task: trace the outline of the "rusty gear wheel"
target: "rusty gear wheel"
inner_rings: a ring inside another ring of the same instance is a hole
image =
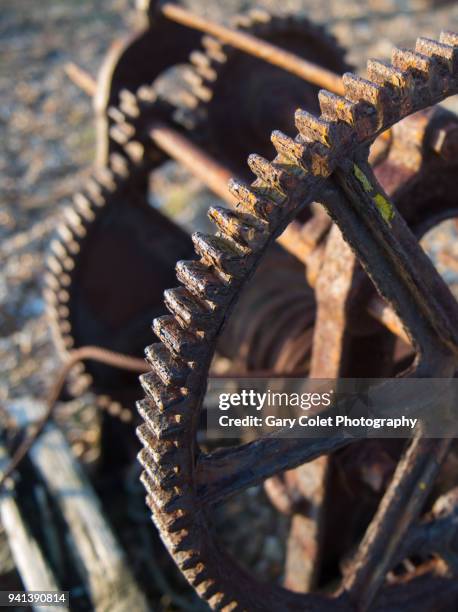
[[[202,139],[211,154],[226,165],[238,176],[248,175],[246,166],[243,162],[253,149],[266,156],[273,154],[272,144],[266,136],[273,124],[287,133],[295,127],[292,118],[296,108],[301,107],[315,113],[319,110],[317,96],[319,88],[290,73],[261,60],[248,55],[209,36],[202,38],[203,50],[191,52],[189,69],[184,73],[189,85],[191,97],[187,105],[191,107],[187,121],[197,126],[196,134]],[[346,51],[338,45],[337,40],[322,26],[313,23],[303,15],[273,15],[263,10],[255,9],[241,15],[235,16],[232,22],[233,27],[273,44],[306,60],[311,61],[340,75],[350,68],[345,60]]]
[[[323,91],[319,92],[320,117],[298,110],[295,120],[299,134],[293,139],[275,131],[271,138],[279,155],[271,162],[256,154],[249,157],[249,165],[257,178],[250,188],[236,181],[231,188],[240,200],[235,212],[215,207],[209,211],[218,231],[215,236],[198,234],[192,237],[199,260],[179,261],[176,268],[181,287],[165,291],[165,303],[171,314],[154,319],[154,330],[161,342],[148,347],[147,356],[153,370],[140,378],[147,397],[137,405],[145,422],[137,430],[144,447],[139,456],[144,469],[142,477],[147,493],[147,502],[168,549],[190,583],[217,610],[368,610],[377,594],[377,610],[454,610],[458,595],[457,580],[430,567],[417,576],[382,587],[385,576],[398,559],[399,542],[405,538],[402,554],[408,556],[408,527],[419,514],[451,441],[415,437],[403,456],[340,589],[335,595],[294,593],[273,585],[257,583],[222,550],[211,527],[211,505],[267,478],[350,444],[346,438],[307,441],[266,438],[246,445],[205,454],[197,447],[196,436],[209,367],[218,337],[242,290],[271,242],[280,235],[299,211],[318,199],[335,222],[333,241],[337,244],[343,235],[383,298],[392,305],[417,353],[410,373],[422,377],[453,377],[458,362],[457,304],[395,206],[379,184],[367,161],[369,146],[377,136],[401,120],[458,92],[458,34],[443,33],[439,42],[419,38],[415,51],[394,49],[391,65],[370,60],[367,80],[351,74],[344,74],[345,98]]]
[[[144,0],[141,7],[137,10],[135,31],[121,40],[115,41],[108,52],[99,73],[94,101],[97,140],[96,145],[96,164],[102,167],[108,165],[111,153],[123,153],[120,144],[108,136],[114,120],[107,112],[110,107],[117,107],[123,102],[122,98],[128,93],[133,94],[145,84],[152,83],[171,65],[186,61],[189,54],[199,43],[201,37],[200,33],[165,18],[158,9],[160,4],[157,0]]]
[[[64,211],[64,219],[57,230],[57,236],[51,244],[45,294],[54,340],[63,361],[67,361],[70,350],[90,345],[133,356],[142,357],[144,335],[149,327],[151,311],[160,312],[163,291],[173,280],[177,252],[190,256],[193,244],[187,234],[148,203],[148,174],[164,161],[164,155],[151,147],[147,157],[139,142],[129,142],[126,155],[112,153],[107,167],[95,170],[81,193],[74,196],[74,203]],[[75,395],[92,382],[101,403],[118,411],[120,405],[132,405],[136,395],[136,376],[131,372],[121,372],[103,364],[90,362],[75,366],[71,388]],[[121,93],[121,111],[131,117],[131,125],[138,129],[153,117],[166,118],[174,109],[157,97],[152,87],[141,87],[136,95],[127,92]],[[118,139],[125,135],[120,125]]]

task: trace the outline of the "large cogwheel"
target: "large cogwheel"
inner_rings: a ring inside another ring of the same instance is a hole
[[[294,128],[293,115],[296,108],[301,107],[315,113],[319,110],[317,99],[318,87],[286,71],[222,43],[211,36],[204,36],[202,40],[202,50],[193,51],[190,56],[190,65],[184,74],[190,88],[189,107],[191,116],[199,134],[212,154],[239,175],[247,174],[244,161],[251,151],[255,150],[264,155],[272,155],[273,149],[267,136],[274,120],[279,129],[288,132]],[[253,9],[245,14],[235,16],[232,21],[233,27],[275,45],[279,48],[336,73],[343,74],[349,67],[345,60],[345,51],[325,27],[312,22],[303,15],[292,14],[274,15],[259,9]]]
[[[334,595],[293,593],[276,585],[259,583],[223,551],[212,528],[211,505],[284,470],[290,469],[351,443],[344,437],[315,440],[289,440],[272,437],[207,454],[199,449],[196,437],[209,368],[218,338],[240,294],[270,245],[300,211],[315,201],[322,202],[372,280],[380,295],[392,306],[417,352],[410,374],[420,377],[452,377],[458,365],[458,304],[377,180],[367,162],[369,147],[378,135],[408,116],[458,92],[458,34],[442,33],[439,42],[419,38],[415,51],[394,49],[391,64],[375,61],[368,62],[368,80],[351,74],[344,74],[345,98],[325,91],[319,91],[320,116],[297,110],[294,120],[299,133],[294,139],[275,131],[271,137],[278,154],[271,163],[259,155],[250,155],[249,166],[257,178],[250,187],[235,181],[230,188],[239,200],[235,211],[213,207],[209,214],[218,229],[216,235],[193,235],[198,260],[179,261],[176,267],[180,287],[164,291],[165,303],[171,314],[154,319],[154,330],[161,342],[147,347],[147,358],[153,370],[140,378],[147,397],[137,405],[144,421],[137,431],[144,447],[139,456],[148,504],[165,543],[184,575],[213,609],[258,611],[289,610],[445,610],[452,609],[458,595],[457,580],[425,570],[419,577],[385,586],[384,577],[398,560],[398,546],[423,505],[451,441],[415,437],[402,458],[340,589]]]

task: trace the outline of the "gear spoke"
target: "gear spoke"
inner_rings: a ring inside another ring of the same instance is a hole
[[[362,612],[367,611],[385,578],[386,572],[393,566],[400,544],[412,522],[416,520],[422,508],[443,460],[450,446],[451,439],[423,439],[419,431],[400,463],[384,496],[375,517],[368,528],[352,567],[351,573],[344,582],[344,588]]]
[[[343,210],[344,206],[331,205],[330,212],[357,253],[361,262],[375,283],[380,293],[390,301],[422,351],[426,351],[427,347],[437,343],[432,334],[432,329],[448,347],[458,353],[458,335],[452,321],[458,317],[458,307],[448,288],[394,206],[378,182],[366,161],[355,161],[343,170],[337,170],[334,178],[352,206],[352,210]]]
[[[238,447],[215,452],[201,457],[198,461],[196,469],[196,480],[200,499],[206,503],[214,503],[219,502],[230,496],[254,485],[262,483],[266,479],[282,471],[288,470],[344,447],[354,441],[343,435],[334,437],[304,440],[300,439],[263,438]]]

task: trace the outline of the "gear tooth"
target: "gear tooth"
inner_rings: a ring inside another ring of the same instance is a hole
[[[286,135],[282,131],[276,130],[271,133],[271,140],[279,156],[291,162],[300,166],[305,171],[306,167],[304,163],[305,153],[305,145],[302,143]]]
[[[374,130],[378,129],[383,123],[384,118],[389,108],[386,92],[383,87],[373,82],[358,76],[351,73],[345,73],[342,78],[345,90],[346,97],[351,101],[356,103],[360,102],[364,102],[371,106],[375,111],[377,119],[374,125]]]
[[[57,307],[58,301],[56,293],[51,289],[47,287],[45,287],[43,291],[43,296],[45,300],[48,304],[54,308]]]
[[[192,91],[192,95],[196,98],[204,102],[209,102],[213,96],[213,92],[210,88],[206,87],[204,78],[200,72],[193,66],[188,66],[187,70],[184,71],[183,76],[184,81],[190,86]]]
[[[164,386],[164,385],[158,375],[154,371],[143,373],[139,378],[142,386],[146,394],[153,399],[156,405],[161,411],[165,411],[183,401],[185,397],[179,387],[175,386]],[[148,354],[150,347],[147,347],[146,352]]]
[[[219,610],[225,612],[244,612],[244,609],[235,600],[233,596],[227,593],[218,593],[212,597],[209,602],[212,610]]]
[[[101,168],[96,168],[93,174],[95,179],[102,187],[106,191],[111,193],[116,190],[117,186],[114,176],[110,168],[106,167]]]
[[[176,442],[168,440],[159,440],[148,427],[145,422],[136,429],[137,436],[144,447],[147,448],[150,454],[154,459],[155,463],[162,469],[172,469],[177,465],[179,453]]]
[[[458,47],[454,47],[450,45],[426,38],[421,37],[417,39],[416,44],[415,51],[420,54],[427,57],[433,58],[443,67],[447,69],[448,73],[455,74],[458,68]]]
[[[60,288],[60,286],[59,285],[58,297],[59,301],[64,304],[69,302],[70,298],[70,296],[68,290]]]
[[[146,502],[154,517],[154,522],[159,524],[161,528],[170,534],[172,534],[185,529],[190,529],[193,523],[191,514],[181,511],[174,514],[166,514],[160,511],[153,499],[150,495],[146,495]]]
[[[237,28],[238,29],[247,29],[251,28],[252,24],[252,22],[251,18],[249,14],[237,14],[231,19],[233,27]]]
[[[57,310],[58,315],[63,318],[67,318],[69,316],[70,312],[69,308],[67,306],[61,305],[60,305]]]
[[[377,128],[379,121],[377,113],[373,106],[367,102],[355,101],[332,94],[326,91],[321,91],[319,95],[323,116],[329,120],[340,121],[352,127],[354,132],[352,138],[360,142],[364,141],[372,137]],[[351,80],[349,76],[348,82]]]
[[[191,52],[190,57],[190,61],[196,66],[203,67],[201,66],[208,68],[211,64],[211,63],[207,55],[200,51],[196,50]]]
[[[154,504],[160,512],[172,512],[178,510],[185,510],[187,501],[189,504],[189,497],[180,493],[176,488],[168,489],[162,489],[157,487],[146,471],[143,471],[140,478],[147,492],[151,497]]]
[[[284,193],[289,189],[293,188],[297,183],[297,178],[293,172],[292,173],[293,168],[289,168],[285,165],[281,165],[274,162],[270,162],[263,157],[257,154],[251,154],[248,158],[248,165],[253,173],[265,184],[273,189],[277,189]]]
[[[341,121],[353,127],[355,123],[355,104],[349,100],[343,97],[330,92],[326,90],[321,90],[318,95],[321,110],[323,118],[332,121]]]
[[[111,119],[116,123],[122,123],[126,121],[126,117],[124,113],[116,106],[110,106],[107,111],[107,116]]]
[[[127,159],[122,155],[118,153],[111,153],[109,159],[109,163],[115,175],[122,179],[126,179],[129,174],[129,165]]]
[[[431,58],[411,50],[394,48],[392,54],[392,65],[409,74],[412,78],[412,85],[414,100],[413,105],[424,107],[433,101],[432,96],[433,90],[440,87],[440,77],[436,68],[438,63]],[[412,105],[410,105],[401,112],[401,117],[411,112]]]
[[[206,50],[208,55],[215,61],[222,64],[227,61],[227,56],[224,51],[222,43],[217,39],[211,36],[206,35],[202,38],[201,42],[203,46]]]
[[[247,266],[251,261],[247,255],[240,247],[236,248],[235,244],[221,237],[195,232],[192,237],[196,252],[199,254],[204,262],[219,269],[225,273],[237,277],[245,274]]]
[[[208,300],[217,304],[222,304],[226,302],[232,291],[232,283],[224,281],[213,273],[206,265],[198,261],[179,261],[176,265],[177,279],[193,294],[203,299]]]
[[[84,220],[90,223],[94,220],[96,215],[92,208],[92,203],[90,199],[86,195],[82,193],[78,193],[74,195],[73,200],[75,207],[78,212],[78,214],[82,216]]]
[[[52,255],[49,255],[47,259],[47,268],[49,268],[52,272],[52,273],[58,277],[63,272],[63,268],[60,262],[57,258]]]
[[[156,102],[158,98],[153,86],[149,85],[141,85],[137,90],[136,94],[136,98],[143,103],[150,105]]]
[[[219,597],[213,597],[211,603],[212,609],[217,611],[232,612],[243,612],[243,607],[238,604],[233,598],[230,594],[221,593]]]
[[[66,224],[62,222],[58,224],[56,231],[60,239],[63,243],[67,251],[74,255],[78,253],[80,249],[80,246],[76,239],[74,234]]]
[[[272,15],[266,10],[259,8],[255,7],[255,8],[250,9],[248,13],[252,22],[256,22],[262,24],[268,24],[272,22]]]
[[[250,154],[248,158],[248,165],[253,173],[261,180],[265,183],[270,184],[276,182],[276,178],[277,174],[276,170],[271,163],[263,157],[257,154]]]
[[[213,579],[209,579],[198,586],[196,589],[200,596],[204,599],[208,600],[220,592],[220,588],[217,583]]]
[[[432,65],[431,58],[424,55],[408,49],[394,48],[392,52],[392,62],[393,66],[403,71],[409,71],[422,77],[423,79],[427,79]]]
[[[190,371],[186,363],[181,360],[174,358],[162,343],[157,343],[148,346],[145,352],[147,360],[161,381],[166,385],[184,386]]]
[[[209,580],[211,575],[207,567],[203,564],[198,567],[196,572],[194,572],[190,580],[190,583],[196,590],[198,586],[205,582]]]
[[[195,569],[198,565],[203,563],[202,556],[197,553],[193,552],[191,555],[184,559],[180,564],[180,569],[184,572]]]
[[[121,103],[129,104],[136,104],[137,101],[136,96],[133,92],[125,88],[123,88],[119,93],[119,99]]]
[[[66,338],[62,338],[62,343],[67,351],[70,351],[74,346],[74,342],[73,338],[69,337],[64,337]]]
[[[119,107],[124,114],[133,119],[139,118],[140,114],[140,109],[139,105],[138,100],[135,94],[129,90],[124,89],[119,92]]]
[[[190,60],[195,67],[195,69],[206,81],[213,82],[217,79],[217,74],[216,70],[212,66],[212,64],[208,56],[203,53],[199,51],[193,51],[190,56]]]
[[[156,464],[162,469],[173,469],[176,464],[177,466],[177,458],[178,452],[176,446],[177,441],[159,439],[146,423],[143,423],[136,428],[137,436],[143,446],[148,449]]]
[[[184,401],[178,403],[172,408],[170,408],[166,411],[159,411],[154,402],[148,399],[137,401],[137,409],[140,415],[147,424],[150,429],[159,440],[166,439],[173,439],[182,434],[188,424],[189,414],[188,406]]]
[[[272,199],[256,192],[255,188],[247,186],[241,182],[235,179],[230,179],[228,187],[231,194],[240,200],[243,209],[252,214],[266,221],[273,222],[277,221],[281,213],[281,207]]]
[[[115,124],[110,130],[110,134],[115,141],[122,145],[127,143],[130,140],[135,137],[136,133],[135,127],[130,123],[124,121]]]
[[[207,326],[215,316],[215,308],[210,305],[203,302],[190,293],[186,288],[182,287],[164,290],[164,298],[165,304],[169,311],[174,315],[184,328],[191,327],[189,328],[200,329]]]
[[[184,479],[178,466],[162,466],[157,463],[153,454],[150,452],[148,447],[144,447],[140,451],[137,458],[141,465],[150,476],[157,486],[168,488],[175,486],[179,486],[183,484]]]
[[[181,531],[185,529],[192,529],[193,521],[190,515],[184,515],[173,519],[174,515],[168,515],[172,518],[167,524],[167,530],[172,534]]]
[[[106,201],[103,192],[104,190],[102,185],[92,176],[86,181],[85,190],[89,196],[94,205],[101,207],[105,205]]]
[[[399,69],[394,67],[390,64],[376,59],[369,59],[367,63],[367,70],[369,79],[380,85],[390,85],[394,88],[410,89],[412,82],[411,76]]]
[[[153,320],[153,328],[155,333],[158,337],[166,346],[173,355],[181,358],[187,361],[199,361],[205,358],[208,352],[208,346],[203,340],[192,333],[181,328],[175,318],[170,315],[163,315]]]
[[[143,423],[136,428],[136,434],[143,446],[148,448],[157,441],[150,429],[145,422]]]
[[[178,554],[180,553],[186,555],[195,547],[195,537],[191,530],[185,529],[175,535],[175,539],[172,544],[172,549],[174,554]],[[175,510],[175,508],[180,510],[183,508],[183,504],[179,499],[171,501],[167,506],[169,512],[169,509]],[[186,499],[190,501],[190,495]]]
[[[110,128],[109,133],[111,139],[121,146],[125,145],[129,142],[130,136],[119,124],[115,124]],[[135,134],[135,131],[132,132]]]
[[[198,87],[203,85],[204,81],[202,77],[196,70],[193,66],[187,66],[187,69],[183,71],[183,80],[187,83],[193,88]]]
[[[441,43],[455,47],[458,47],[458,33],[453,32],[449,31],[442,31],[440,35],[440,40],[439,38],[440,43]]]
[[[222,207],[210,207],[208,214],[209,218],[213,221],[222,234],[222,235],[234,240],[243,247],[249,247],[253,252],[262,248],[268,238],[268,234],[266,233],[264,228],[255,225],[249,221],[257,222],[254,217],[248,218],[243,215]]]
[[[317,117],[301,109],[297,109],[295,116],[295,124],[302,138],[307,141],[312,142],[317,142],[327,147],[331,147],[335,148],[345,146],[351,141],[353,132],[347,123],[339,120],[335,121],[329,120],[325,117]]]
[[[65,223],[67,224],[73,233],[77,235],[80,239],[85,237],[87,233],[81,218],[72,207],[66,207],[63,211],[63,215]]]
[[[63,258],[67,256],[67,251],[63,244],[60,240],[55,239],[53,240],[52,240],[50,245],[50,249],[53,254],[59,258]]]
[[[74,269],[75,265],[74,259],[69,256],[65,256],[67,257],[61,259],[61,264],[63,268],[66,272],[70,272]]]
[[[124,150],[128,156],[134,164],[140,164],[144,161],[146,153],[144,145],[138,141],[131,141],[124,145]]]
[[[60,320],[59,323],[59,327],[60,331],[63,336],[70,334],[70,333],[72,329],[70,322],[65,320]]]
[[[63,287],[65,288],[70,286],[71,282],[71,278],[69,274],[65,273],[64,273],[60,275],[59,280],[61,287]]]

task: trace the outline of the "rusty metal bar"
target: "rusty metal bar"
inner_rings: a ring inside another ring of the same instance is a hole
[[[64,68],[66,74],[74,84],[87,94],[88,96],[93,97],[95,94],[97,86],[96,80],[89,73],[72,62],[68,62]]]
[[[165,152],[172,158],[180,163],[197,177],[213,192],[232,206],[238,201],[229,191],[227,185],[232,175],[230,171],[222,165],[217,162],[202,149],[196,145],[176,130],[160,122],[156,122],[149,128],[149,136],[158,147]]]
[[[343,84],[339,75],[254,36],[216,23],[194,14],[186,9],[171,3],[165,3],[161,8],[162,14],[169,19],[188,27],[193,28],[214,36],[224,43],[228,44],[244,52],[281,68],[313,84],[337,94],[344,95]]]

